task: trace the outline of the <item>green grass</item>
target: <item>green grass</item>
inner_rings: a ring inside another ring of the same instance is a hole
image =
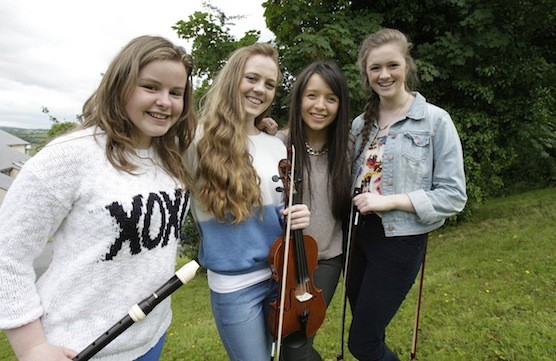
[[[556,286],[555,252],[556,248],[556,187],[491,200],[477,209],[472,220],[455,226],[445,227],[430,235],[421,317],[417,360],[438,361],[528,360],[549,361],[556,359],[556,309],[554,305]],[[209,295],[204,274],[199,275],[173,295],[174,319],[170,329],[162,360],[227,360],[213,322],[208,299]],[[387,330],[388,345],[404,360],[409,360],[418,287],[414,287]],[[316,346],[326,360],[335,360],[339,350],[341,295],[339,290],[335,296],[316,340]],[[0,360],[14,360],[6,338],[0,334]],[[354,360],[346,349],[346,360]],[[179,266],[187,261],[180,258]]]

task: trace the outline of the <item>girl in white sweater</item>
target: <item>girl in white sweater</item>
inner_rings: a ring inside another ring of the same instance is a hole
[[[173,276],[179,231],[189,207],[189,195],[185,188],[189,180],[181,158],[193,137],[196,121],[192,106],[192,58],[181,48],[157,36],[141,36],[128,43],[114,59],[104,75],[99,86],[83,107],[83,121],[78,130],[53,141],[27,162],[9,190],[0,209],[0,328],[4,330],[19,360],[70,360],[126,314],[128,309]],[[158,360],[171,317],[170,301],[166,299],[143,321],[133,326],[97,354],[96,360]],[[36,283],[33,262],[50,238],[53,244],[52,264]]]

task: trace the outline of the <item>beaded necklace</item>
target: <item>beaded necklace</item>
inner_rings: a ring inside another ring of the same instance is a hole
[[[326,145],[322,148],[320,150],[316,150],[311,147],[307,142],[308,141],[304,141],[306,150],[308,154],[316,156],[319,156],[324,154],[328,151],[328,147]]]

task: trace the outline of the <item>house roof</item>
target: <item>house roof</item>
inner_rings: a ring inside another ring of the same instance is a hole
[[[17,145],[29,145],[30,143],[11,134],[1,129],[0,130],[0,145],[12,146]]]
[[[11,147],[6,145],[0,144],[0,172],[3,171],[13,169],[13,168],[20,169],[27,160],[31,158],[30,156],[26,154],[11,148]]]
[[[8,190],[14,180],[14,178],[2,173],[0,173],[0,189]]]

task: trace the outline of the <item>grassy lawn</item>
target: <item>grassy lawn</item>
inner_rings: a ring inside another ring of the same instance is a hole
[[[554,302],[556,287],[556,188],[549,188],[491,200],[476,210],[473,220],[451,227],[445,227],[431,234],[429,242],[417,356],[417,360],[437,361],[526,360],[556,360],[556,309]],[[208,289],[205,274],[198,274],[195,279],[172,295],[174,318],[161,360],[227,360],[213,323],[208,298]],[[414,287],[387,330],[388,344],[404,360],[410,360],[412,333],[418,287]],[[316,346],[326,360],[335,360],[339,349],[341,306],[341,293],[338,289],[316,340]],[[5,336],[0,333],[0,360],[15,360]],[[346,349],[346,360],[354,360]],[[179,266],[187,261],[179,259]]]

